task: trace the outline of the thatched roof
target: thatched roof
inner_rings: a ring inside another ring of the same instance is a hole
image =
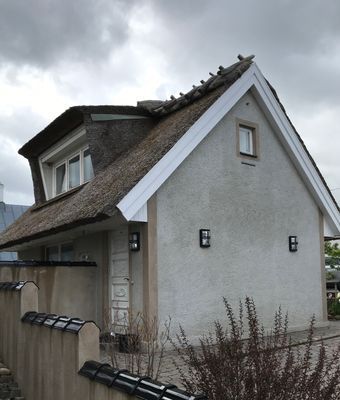
[[[77,226],[102,220],[113,216],[120,211],[115,206],[173,146],[184,134],[217,99],[230,86],[251,66],[251,58],[246,58],[226,69],[220,67],[218,73],[212,77],[208,85],[204,83],[179,99],[155,103],[157,107],[154,111],[146,108],[150,103],[141,102],[137,107],[124,107],[123,112],[127,113],[136,114],[136,110],[142,115],[152,115],[156,123],[143,140],[133,147],[126,151],[103,170],[95,176],[93,180],[78,188],[38,206],[33,206],[0,236],[0,248],[11,247],[32,240],[70,229]],[[81,123],[84,112],[94,112],[94,108],[83,106],[72,108],[66,111],[35,137],[22,147],[20,154],[27,156],[36,156],[63,136],[69,127],[73,128]],[[113,113],[122,111],[119,107],[109,106],[101,112]]]
[[[19,152],[27,157],[35,157],[72,129],[84,120],[84,114],[93,112],[104,113],[121,113],[147,116],[152,119],[154,123],[146,135],[137,143],[127,149],[102,170],[98,172],[92,181],[40,205],[32,207],[24,214],[0,236],[0,248],[8,248],[32,240],[70,229],[74,227],[103,220],[111,217],[120,212],[116,206],[126,195],[175,144],[204,113],[250,66],[252,62],[252,56],[247,58],[239,57],[240,61],[227,68],[220,67],[216,75],[212,74],[210,79],[177,98],[173,97],[166,102],[150,101],[139,102],[137,107],[95,106],[88,106],[74,107],[66,111],[23,147]]]
[[[100,105],[94,106],[74,106],[69,108],[54,120],[46,127],[23,146],[18,152],[26,158],[37,157],[51,146],[57,142],[71,131],[83,123],[87,116],[91,115],[92,113],[103,114],[116,114],[135,115],[148,116],[151,114],[146,110],[132,106],[122,106]]]

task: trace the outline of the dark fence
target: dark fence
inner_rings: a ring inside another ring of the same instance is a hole
[[[148,377],[143,377],[129,373],[127,370],[120,370],[112,368],[109,364],[104,364],[94,361],[87,361],[80,370],[79,374],[101,384],[105,385],[110,388],[118,389],[130,395],[133,395],[139,398],[147,400],[207,400],[206,396],[202,395],[193,395],[176,387],[177,386],[171,384],[165,385],[159,382],[155,381]]]
[[[48,261],[26,260],[16,260],[14,261],[0,261],[0,266],[6,267],[10,266],[17,267],[37,267],[41,266],[44,267],[48,266],[55,267],[62,266],[62,267],[66,266],[73,267],[97,267],[97,263],[96,262],[88,261]]]

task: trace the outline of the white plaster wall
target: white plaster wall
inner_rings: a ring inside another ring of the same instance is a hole
[[[192,338],[210,329],[212,321],[224,318],[222,299],[223,295],[234,305],[247,296],[253,297],[265,325],[270,325],[273,313],[279,305],[289,312],[290,327],[306,326],[313,313],[318,321],[322,321],[319,214],[315,203],[251,94],[246,94],[181,165],[157,192],[158,278],[159,292],[158,303],[160,320],[172,315],[174,329],[181,323]],[[255,167],[244,165],[236,154],[236,117],[259,124],[259,160],[254,161]],[[198,240],[200,228],[211,228],[212,244],[210,249],[200,249]],[[288,251],[288,235],[298,235],[299,249],[296,254]]]

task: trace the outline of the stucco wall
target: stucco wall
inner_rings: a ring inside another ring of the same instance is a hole
[[[96,267],[0,267],[0,281],[5,282],[9,282],[25,280],[31,280],[37,283],[40,289],[39,298],[39,312],[54,313],[62,315],[75,315],[80,318],[88,320],[97,320],[96,299]]]
[[[196,336],[207,330],[213,321],[224,317],[222,295],[235,305],[246,296],[253,296],[265,324],[268,325],[276,308],[280,305],[289,312],[290,327],[305,325],[313,313],[318,321],[322,320],[319,211],[308,191],[251,94],[246,94],[182,164],[157,192],[157,208],[159,315],[161,319],[172,316],[174,329],[180,322],[190,336]],[[259,125],[259,160],[242,160],[236,153],[236,117]],[[199,248],[199,228],[210,228],[212,237],[210,249]],[[295,254],[288,250],[288,235],[298,235],[299,249]],[[253,163],[255,167],[242,164],[242,161]]]
[[[43,312],[50,312],[61,314],[76,315],[81,318],[93,320],[101,327],[103,320],[103,303],[108,290],[107,283],[107,278],[105,274],[107,267],[107,237],[105,232],[100,232],[80,237],[73,240],[74,250],[74,260],[79,262],[86,253],[89,257],[89,261],[96,261],[97,267],[24,267],[0,267],[0,281],[34,280],[40,288],[39,303],[39,310]],[[30,259],[41,260],[43,256],[43,247],[37,247],[19,253],[20,259]]]

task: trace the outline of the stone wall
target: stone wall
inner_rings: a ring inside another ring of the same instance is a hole
[[[11,371],[9,370],[5,364],[3,364],[1,358],[0,359],[0,399],[23,400],[25,399],[21,396],[21,391],[17,384],[14,380],[14,378]]]

